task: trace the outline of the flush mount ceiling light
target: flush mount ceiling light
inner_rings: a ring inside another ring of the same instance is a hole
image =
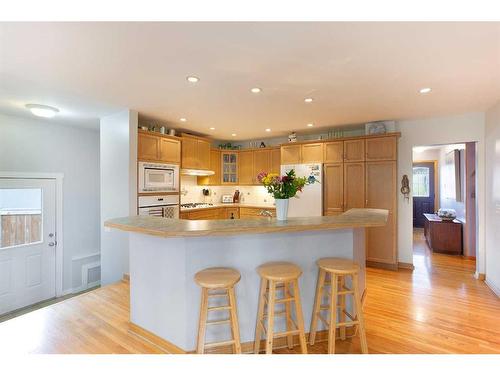
[[[305,98],[304,101],[305,103],[309,103],[313,102],[313,98]]]
[[[188,120],[185,118],[180,118],[179,120],[182,122],[186,122]]]
[[[212,130],[215,130],[215,127],[211,127],[208,129]]]
[[[59,111],[57,108],[45,105],[35,104],[27,104],[25,107],[31,111],[33,115],[46,118],[51,118],[55,116]]]
[[[309,123],[308,125],[307,123],[307,127],[312,127],[315,125],[313,123]]]
[[[233,133],[230,135],[234,137],[238,134]]]
[[[259,93],[263,90],[261,88],[255,87],[250,90],[252,93]]]
[[[195,83],[199,82],[200,79],[198,77],[194,76],[188,76],[187,75],[186,80],[191,83]]]
[[[418,91],[422,94],[426,94],[431,92],[432,90],[431,88],[428,87],[424,88],[423,88]]]
[[[271,130],[272,129],[268,128],[264,130],[267,132],[271,132]]]

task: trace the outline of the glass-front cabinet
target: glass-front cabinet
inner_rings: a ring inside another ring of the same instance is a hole
[[[238,184],[238,154],[235,152],[227,152],[223,151],[221,161],[222,159],[222,184]]]

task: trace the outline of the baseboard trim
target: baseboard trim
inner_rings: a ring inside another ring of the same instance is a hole
[[[402,262],[398,262],[398,268],[401,269],[405,269],[414,270],[415,268],[413,264],[411,263]]]
[[[500,288],[499,288],[493,284],[490,280],[486,279],[485,278],[485,283],[494,294],[499,298],[500,298]]]
[[[165,340],[149,331],[129,321],[129,331],[134,334],[154,345],[163,351],[168,354],[186,354],[186,352],[174,344],[166,340]]]
[[[371,261],[366,261],[366,265],[367,267],[378,268],[396,271],[398,270],[398,264],[392,264],[379,262]]]
[[[479,273],[476,271],[474,275],[475,278],[481,281],[485,281],[486,277],[487,276],[483,273]]]
[[[122,280],[123,281],[125,282],[128,283],[130,282],[130,274],[126,273],[124,275],[123,273]]]

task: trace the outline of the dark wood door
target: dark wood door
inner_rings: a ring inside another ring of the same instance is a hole
[[[413,163],[413,187],[412,191],[413,197],[413,227],[423,227],[425,220],[424,213],[434,213],[435,209],[434,205],[435,199],[435,170],[433,162],[423,162],[419,163]]]

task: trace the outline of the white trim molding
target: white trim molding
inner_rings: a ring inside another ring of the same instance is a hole
[[[63,256],[64,252],[63,229],[63,185],[64,173],[24,172],[0,171],[0,178],[25,179],[53,179],[56,183],[56,237],[57,241],[56,250],[56,297],[64,295],[63,288]]]
[[[486,277],[485,282],[485,283],[492,291],[499,299],[500,297],[500,288],[495,285]]]

